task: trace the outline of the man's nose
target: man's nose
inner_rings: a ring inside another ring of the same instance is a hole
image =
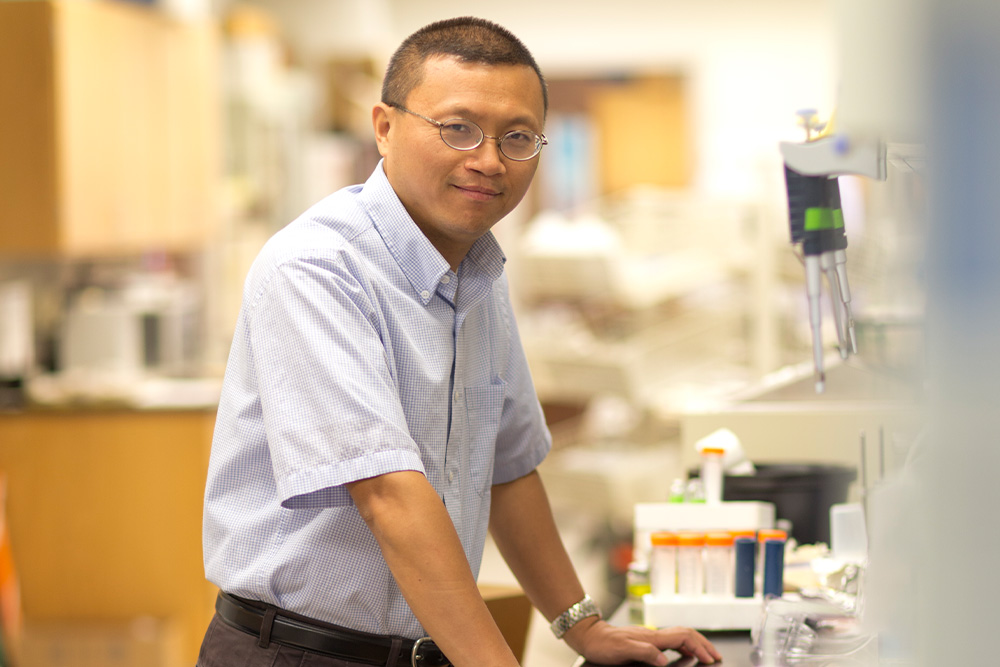
[[[481,144],[477,147],[469,152],[469,159],[467,162],[471,168],[487,175],[495,175],[505,173],[506,169],[499,146],[499,142],[496,138],[486,134]]]

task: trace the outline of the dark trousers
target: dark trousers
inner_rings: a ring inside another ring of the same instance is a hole
[[[211,622],[204,638],[196,667],[374,667],[370,664],[345,661],[340,659],[284,646],[272,642],[262,649],[258,637],[230,626],[217,615]]]

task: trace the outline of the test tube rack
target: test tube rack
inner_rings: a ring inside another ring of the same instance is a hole
[[[657,597],[649,593],[643,597],[643,621],[645,625],[659,628],[677,626],[686,626],[701,630],[719,631],[730,630],[749,630],[759,623],[764,608],[761,594],[747,598],[673,595],[666,597]]]
[[[648,552],[651,533],[658,531],[759,530],[774,528],[775,520],[775,508],[772,503],[759,501],[725,501],[718,503],[674,503],[664,502],[636,504],[634,508],[634,524],[635,546],[637,552]]]
[[[775,508],[772,503],[757,501],[726,501],[717,503],[639,503],[634,508],[634,530],[637,549],[646,549],[652,533],[659,531],[763,530],[773,528],[775,523]],[[642,597],[644,625],[655,627],[687,626],[702,630],[748,630],[758,625],[764,606],[763,596],[759,592],[753,597],[741,598],[704,595],[695,596],[675,595],[659,597],[649,594]]]

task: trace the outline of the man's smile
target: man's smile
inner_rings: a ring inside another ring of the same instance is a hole
[[[482,186],[468,185],[454,185],[457,189],[470,198],[479,201],[492,201],[502,193],[494,189]]]

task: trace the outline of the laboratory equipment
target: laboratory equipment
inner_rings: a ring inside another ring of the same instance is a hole
[[[652,554],[650,580],[652,594],[660,598],[673,596],[676,592],[677,578],[677,563],[678,537],[675,533],[662,531],[651,534]]]
[[[675,478],[670,487],[668,498],[669,502],[680,503],[685,502],[686,488],[686,483],[684,479],[679,478]]]
[[[703,571],[701,584],[685,585],[684,555],[678,553],[678,592],[672,596],[658,596],[654,592],[643,597],[642,624],[655,627],[667,627],[681,625],[706,630],[750,630],[758,620],[763,606],[763,596],[754,593],[754,583],[748,597],[738,598],[733,594],[731,584],[727,584],[728,595],[710,595],[705,593],[705,553],[710,547],[700,546],[688,553],[696,553]],[[707,534],[726,533],[727,541],[736,537],[755,536],[758,530],[771,528],[775,521],[774,505],[766,502],[740,501],[712,505],[705,503],[640,503],[636,505],[634,529],[637,549],[644,543],[651,545],[651,535],[666,531],[678,533],[699,533],[703,542],[708,540]],[[729,557],[729,581],[732,582],[733,559]],[[756,545],[756,537],[750,537],[751,544]],[[685,548],[678,546],[679,553]]]
[[[34,361],[33,346],[32,294],[28,281],[5,282],[0,282],[0,409],[21,407],[25,399],[25,383]]]
[[[734,597],[734,586],[735,564],[733,552],[734,539],[730,532],[713,532],[707,534],[705,539],[704,560],[705,582],[705,595],[725,598]]]
[[[692,477],[687,482],[685,489],[684,503],[705,503],[705,490],[703,482],[700,478]]]
[[[725,450],[718,448],[706,448],[701,451],[701,477],[703,485],[705,502],[709,504],[718,504],[722,502],[723,494],[723,458]]]
[[[830,513],[831,537],[830,545],[833,558],[844,562],[863,563],[867,557],[868,545],[864,514],[864,509],[861,503],[839,503],[831,506]]]
[[[703,550],[706,538],[704,533],[696,532],[686,532],[678,535],[677,558],[677,594],[681,596],[698,597],[704,592],[704,573]]]
[[[844,135],[833,133],[833,123],[819,124],[812,109],[798,112],[806,129],[806,143],[782,142],[780,146],[785,165],[785,175],[789,209],[789,221],[792,244],[801,244],[804,258],[815,373],[815,388],[817,393],[824,392],[826,379],[824,365],[822,335],[822,319],[820,303],[822,276],[826,276],[830,291],[840,354],[843,359],[857,352],[851,293],[846,268],[847,241],[837,176],[849,174],[866,175],[883,181],[886,176],[886,150],[882,141],[855,145]]]
[[[651,592],[651,582],[648,562],[634,561],[629,564],[626,576],[626,590],[630,621],[635,624],[641,624],[643,620],[643,598]]]
[[[757,543],[755,537],[749,536],[735,537],[734,544],[735,573],[734,593],[737,598],[753,598],[755,591],[756,557]]]
[[[758,547],[757,556],[757,560],[756,583],[760,589],[763,584],[763,580],[766,556],[766,542],[774,540],[786,543],[789,537],[786,531],[779,529],[763,529],[757,532],[757,543]]]
[[[751,501],[728,501],[715,505],[700,503],[676,503],[666,502],[636,503],[633,509],[634,549],[635,561],[650,562],[651,534],[661,531],[677,532],[684,530],[705,532],[742,530],[751,531],[773,528],[776,520],[775,505],[769,502]]]
[[[763,596],[768,597],[779,597],[783,594],[784,570],[784,560],[785,540],[777,539],[765,539],[763,543]]]
[[[833,504],[847,502],[851,486],[858,476],[857,469],[852,466],[829,463],[808,463],[786,462],[757,464],[755,475],[726,475],[724,481],[723,505],[733,501],[765,501],[775,505],[775,521],[786,520],[791,523],[790,535],[800,544],[830,543],[830,508]]]
[[[830,665],[832,661],[850,657],[861,660],[857,664],[872,664],[865,658],[871,658],[876,645],[872,634],[865,631],[856,616],[830,601],[819,599],[775,598],[767,601],[759,623],[750,633],[754,647],[750,656],[754,664],[767,667],[803,664],[817,664]]]

